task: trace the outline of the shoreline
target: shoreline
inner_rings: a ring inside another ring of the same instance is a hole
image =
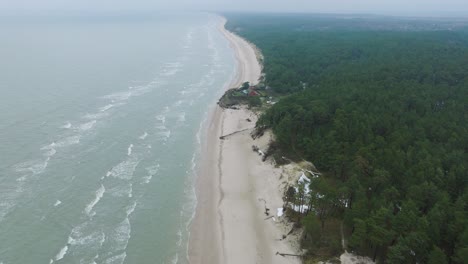
[[[272,218],[265,220],[265,208],[269,208],[271,215],[276,216],[276,208],[282,207],[283,203],[280,188],[282,171],[268,162],[262,162],[258,154],[252,151],[251,147],[254,143],[262,148],[266,148],[271,138],[268,134],[254,141],[250,136],[249,131],[254,128],[257,117],[254,113],[244,108],[238,110],[224,109],[217,106],[207,119],[205,140],[201,150],[202,155],[195,186],[197,199],[197,205],[195,215],[191,223],[188,250],[189,263],[198,264],[247,263],[301,263],[297,258],[287,258],[276,255],[276,252],[294,252],[286,240],[279,240],[284,232],[283,224],[278,220]],[[245,40],[225,29],[226,18],[222,18],[220,30],[228,41],[235,54],[237,66],[236,73],[228,88],[237,87],[246,81],[256,85],[261,76],[262,68],[257,57],[258,50]],[[250,129],[222,140],[218,137],[244,129]],[[247,121],[248,117],[252,122]]]

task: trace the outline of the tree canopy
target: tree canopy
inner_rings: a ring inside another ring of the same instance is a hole
[[[257,125],[272,128],[278,143],[284,150],[311,161],[324,175],[325,179],[334,190],[335,217],[342,219],[350,231],[349,248],[388,263],[465,263],[468,258],[468,65],[468,32],[458,23],[438,23],[367,19],[350,20],[346,23],[340,18],[308,16],[252,15],[247,16],[229,15],[228,27],[257,45],[263,51],[266,85],[286,96],[263,114]],[[308,219],[305,230],[317,230],[316,221]]]

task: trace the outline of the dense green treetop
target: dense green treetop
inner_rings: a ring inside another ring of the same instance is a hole
[[[267,86],[286,96],[263,114],[257,125],[272,128],[281,147],[291,155],[312,161],[324,174],[329,184],[336,190],[333,195],[335,203],[331,203],[335,217],[342,219],[352,232],[348,246],[357,251],[389,263],[466,263],[468,255],[468,34],[465,21],[400,19],[369,17],[364,18],[302,15],[231,15],[227,27],[256,44],[263,52]],[[349,201],[348,207],[343,206],[343,200]]]

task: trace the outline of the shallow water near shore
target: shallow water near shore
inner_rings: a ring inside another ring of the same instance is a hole
[[[152,17],[134,17],[98,19],[55,19],[36,21],[13,21],[0,25],[0,49],[2,77],[0,81],[0,160],[0,263],[186,263],[188,225],[195,211],[194,178],[199,152],[203,121],[235,72],[235,59],[227,41],[218,30],[222,19],[210,14],[168,14]]]

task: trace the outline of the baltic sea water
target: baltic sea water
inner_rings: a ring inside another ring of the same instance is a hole
[[[202,123],[236,70],[233,52],[219,30],[220,18],[213,14],[159,14],[144,17],[132,16],[15,19],[0,23],[0,264],[51,263],[186,263],[188,225],[195,211],[194,178],[199,151]]]

